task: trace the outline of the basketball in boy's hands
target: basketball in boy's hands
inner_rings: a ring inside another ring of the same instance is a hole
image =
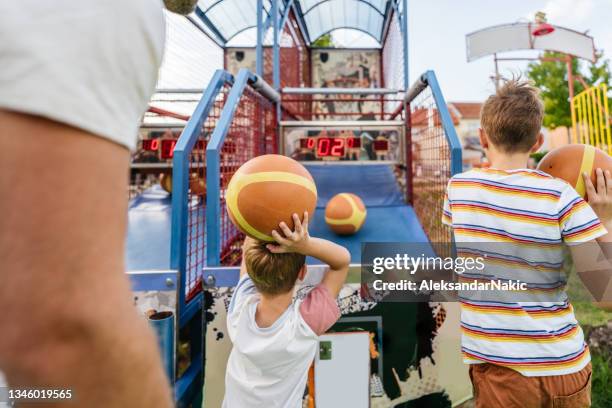
[[[367,212],[362,200],[357,195],[350,193],[339,193],[330,199],[326,207],[325,214],[325,220],[330,229],[336,233],[342,235],[349,235],[357,232],[362,226],[365,220]]]
[[[555,177],[563,179],[567,182],[583,197],[585,197],[585,184],[582,175],[585,172],[590,175],[592,183],[596,186],[596,169],[600,167],[603,171],[608,170],[612,171],[612,158],[602,150],[589,145],[577,144],[572,144],[560,147],[551,151],[542,158],[538,165],[538,169]]]
[[[317,192],[314,180],[306,168],[296,161],[286,156],[269,154],[257,157],[246,162],[238,169],[231,179],[226,191],[226,201],[228,214],[234,225],[247,235],[261,241],[274,242],[271,231],[275,230],[282,234],[279,229],[279,225],[283,220],[292,231],[294,227],[292,216],[295,212],[302,217],[305,211],[313,215],[317,200]]]

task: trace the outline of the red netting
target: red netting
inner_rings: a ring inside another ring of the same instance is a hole
[[[279,56],[280,58],[280,80],[281,88],[286,87],[311,87],[310,53],[292,11],[291,11],[288,19],[279,38],[280,48]],[[273,50],[271,46],[264,48],[264,78],[269,84],[273,84]],[[310,108],[310,103],[284,103],[283,108],[292,112],[303,111]]]
[[[201,290],[201,272],[205,262],[205,220],[206,188],[206,146],[215,127],[225,104],[227,95],[231,87],[226,83],[219,93],[215,101],[207,119],[203,125],[197,141],[191,153],[190,160],[188,199],[188,215],[186,265],[186,301],[190,299]]]
[[[222,265],[236,265],[240,263],[241,247],[243,236],[231,222],[226,210],[225,199],[225,192],[228,184],[235,171],[244,163],[254,157],[265,154],[277,152],[277,131],[274,105],[251,88],[246,87],[237,108],[229,130],[221,149],[220,158],[220,195],[221,199],[220,224],[220,260]]]
[[[451,256],[447,253],[451,246],[441,244],[451,242],[452,237],[451,230],[441,223],[444,196],[447,184],[451,176],[451,161],[450,150],[442,123],[440,115],[429,86],[427,87],[411,102],[410,107],[411,114],[407,125],[407,140],[412,147],[411,151],[412,175],[411,198],[416,213],[430,241],[440,256]]]

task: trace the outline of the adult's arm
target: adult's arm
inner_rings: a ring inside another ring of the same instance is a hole
[[[126,148],[83,131],[39,117],[0,110],[0,305],[0,367],[5,373],[10,387],[71,388],[74,400],[53,406],[106,407],[171,407],[171,397],[153,334],[132,304],[129,282],[124,272],[124,240],[126,231],[127,189],[129,154]]]

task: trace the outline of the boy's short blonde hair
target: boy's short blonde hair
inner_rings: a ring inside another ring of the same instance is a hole
[[[277,295],[289,292],[293,289],[297,280],[300,270],[305,266],[305,256],[297,253],[283,253],[279,254],[270,252],[267,248],[265,242],[256,242],[244,251],[245,262],[248,273],[254,284],[260,293],[268,295]]]
[[[481,124],[491,143],[501,150],[508,153],[525,152],[529,151],[537,141],[537,137],[542,127],[544,108],[538,89],[532,86],[530,82],[517,79],[507,80],[494,95],[490,96],[483,105],[481,112]]]

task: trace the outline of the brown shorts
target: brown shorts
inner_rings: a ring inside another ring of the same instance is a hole
[[[470,364],[469,374],[473,384],[476,408],[582,408],[591,406],[591,367],[590,363],[580,371],[572,374],[551,376],[527,377],[512,369],[491,364]]]

